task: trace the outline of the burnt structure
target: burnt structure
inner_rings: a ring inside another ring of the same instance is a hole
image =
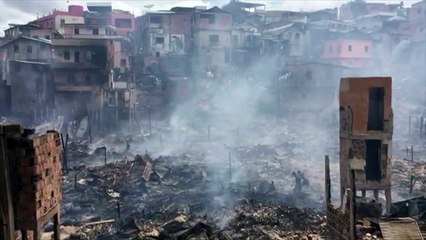
[[[16,239],[18,236],[16,231],[20,230],[22,235],[22,239],[27,239],[27,231],[32,231],[34,239],[41,239],[42,228],[49,220],[53,218],[54,226],[54,239],[59,239],[59,216],[60,204],[62,199],[61,188],[61,150],[59,133],[55,131],[48,132],[40,135],[34,134],[34,130],[30,129],[24,129],[19,125],[8,125],[4,126],[0,126],[0,165],[1,171],[0,176],[1,214],[0,222],[2,226],[0,233],[0,239]]]
[[[342,200],[346,189],[350,188],[351,178],[350,171],[355,170],[354,178],[356,190],[361,190],[364,197],[367,190],[373,190],[375,199],[378,200],[379,191],[384,190],[386,198],[386,208],[389,212],[391,204],[391,177],[392,171],[391,166],[392,148],[393,116],[391,104],[391,83],[392,81],[390,77],[371,77],[369,78],[342,78],[340,84],[340,94],[339,98],[340,104],[340,166],[341,194]]]
[[[13,60],[9,61],[11,86],[11,109],[13,114],[29,123],[40,122],[49,119],[49,117],[53,116],[54,102],[54,80],[50,65],[46,63],[38,62]]]

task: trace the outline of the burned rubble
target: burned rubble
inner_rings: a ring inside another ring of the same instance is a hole
[[[303,239],[315,239],[324,235],[325,230],[323,213],[313,210],[296,208],[296,201],[307,196],[286,195],[276,189],[274,183],[263,180],[241,182],[229,181],[228,171],[224,170],[221,174],[213,173],[207,168],[204,155],[188,154],[173,157],[167,156],[152,159],[149,154],[135,156],[133,160],[125,159],[102,166],[87,167],[79,171],[70,172],[64,180],[63,225],[84,225],[79,234],[82,238],[86,235],[84,224],[102,219],[120,219],[111,226],[110,238],[127,236],[136,239],[187,239],[244,239],[257,236],[261,239]],[[276,156],[276,152],[266,146],[257,145],[251,148],[239,148],[235,150],[243,157],[247,154],[257,157],[262,155]],[[107,235],[97,230],[102,238]]]

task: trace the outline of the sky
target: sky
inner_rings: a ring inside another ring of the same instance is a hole
[[[114,9],[120,9],[132,12],[137,16],[142,14],[148,9],[144,6],[154,4],[151,10],[168,10],[175,6],[191,7],[196,6],[208,6],[206,7],[221,6],[229,1],[227,0],[182,0],[178,1],[166,0],[130,0],[124,1],[114,0],[112,1],[98,0],[15,0],[0,0],[0,36],[3,36],[3,30],[7,28],[9,23],[13,23],[22,24],[34,20],[39,16],[48,15],[53,9],[66,10],[68,4],[73,4],[86,6],[86,2],[111,2]],[[266,10],[278,9],[300,11],[298,10],[310,11],[325,8],[331,8],[338,7],[347,0],[330,0],[332,1],[323,0],[244,0],[244,2],[253,2],[266,4]],[[377,0],[372,2],[399,3],[399,0]],[[410,6],[413,2],[417,2],[421,0],[408,0],[404,1],[405,6]]]

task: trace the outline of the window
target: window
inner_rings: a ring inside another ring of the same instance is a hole
[[[70,73],[67,75],[67,79],[68,83],[74,83],[75,82],[74,75],[73,73]]]
[[[32,38],[39,39],[39,37],[37,36],[32,36]]]
[[[127,65],[127,60],[125,59],[121,59],[120,62],[120,66],[122,67],[126,67]]]
[[[74,54],[74,59],[75,63],[79,63],[80,61],[80,52],[79,51],[75,51]]]
[[[367,130],[383,130],[384,126],[384,99],[385,93],[384,88],[370,88],[369,91],[369,102],[368,115]]]
[[[74,34],[77,35],[79,35],[79,28],[75,28],[74,30]]]
[[[312,80],[312,72],[311,71],[307,71],[306,74],[306,79],[311,80]]]
[[[115,27],[120,28],[130,28],[132,27],[132,23],[131,19],[115,19]]]
[[[65,26],[65,19],[60,19],[60,26],[63,27]]]
[[[32,45],[27,45],[27,53],[31,54],[33,51],[32,52],[33,48],[32,50]]]
[[[352,45],[349,45],[348,47],[348,51],[351,52],[352,52]]]
[[[14,47],[14,53],[18,53],[19,51],[19,45],[15,44]]]
[[[86,85],[87,84],[91,84],[91,76],[90,75],[86,75],[85,78]]]
[[[421,14],[421,10],[423,10],[421,8],[417,8],[417,13],[420,14]]]
[[[219,35],[209,35],[209,43],[212,45],[217,45],[219,42]]]
[[[158,24],[162,22],[162,17],[160,16],[150,16],[150,23],[153,23]]]
[[[156,57],[159,58],[160,56],[160,52],[156,52]]]
[[[300,33],[296,33],[295,35],[295,39],[298,40],[300,39]]]
[[[97,28],[93,29],[93,35],[99,35],[99,30],[100,29]]]
[[[369,46],[365,46],[364,49],[365,52],[368,52],[369,50]]]
[[[91,60],[92,58],[92,54],[90,50],[87,50],[86,53],[86,58],[87,60]]]
[[[68,51],[64,51],[64,59],[66,60],[70,60],[70,52]]]
[[[164,37],[156,37],[155,42],[156,40],[156,44],[164,44]]]
[[[213,14],[200,14],[200,18],[203,19],[208,19],[209,24],[214,24],[215,22],[215,15]]]
[[[50,40],[50,35],[45,35],[45,39]]]

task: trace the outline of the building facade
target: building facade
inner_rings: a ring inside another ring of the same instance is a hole
[[[391,85],[393,80],[389,77],[383,77],[381,78],[342,78],[340,82],[340,93],[339,98],[340,106],[339,110],[340,118],[340,166],[341,198],[343,198],[346,189],[351,188],[351,182],[355,181],[356,190],[362,191],[364,197],[367,190],[373,191],[376,201],[379,201],[378,195],[380,190],[384,190],[386,198],[386,209],[389,213],[391,205],[392,145],[393,123],[393,116],[391,99],[392,93]],[[354,171],[354,180],[351,176],[352,171]]]
[[[232,15],[224,11],[217,7],[213,7],[213,8],[195,13],[194,18],[193,35],[194,41],[194,59],[200,69],[203,69],[214,73],[223,69],[231,63],[232,31]]]
[[[29,61],[11,60],[9,63],[10,67],[11,93],[11,112],[15,117],[19,117],[21,119],[25,119],[26,124],[40,123],[49,119],[54,115],[53,111],[54,107],[54,81],[50,63],[35,62]]]
[[[83,24],[85,23],[83,6],[75,5],[71,5],[68,7],[68,11],[60,11],[55,9],[52,13],[46,16],[41,17],[33,22],[37,24],[43,29],[54,29],[61,34],[63,34],[65,30],[64,28],[66,24]]]

